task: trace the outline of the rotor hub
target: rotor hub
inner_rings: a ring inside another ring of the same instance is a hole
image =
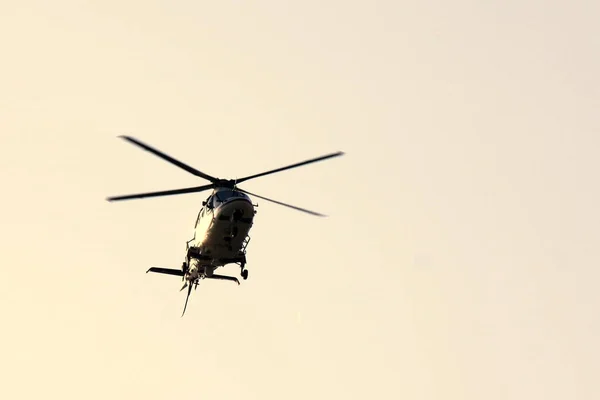
[[[236,180],[228,179],[219,179],[214,183],[215,187],[219,187],[231,189],[234,189],[236,185]]]

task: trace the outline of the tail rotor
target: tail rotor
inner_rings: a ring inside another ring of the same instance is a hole
[[[184,283],[180,290],[180,292],[187,288],[188,288],[186,299],[182,315],[181,314],[182,318],[185,313],[191,292],[193,286],[197,289],[201,276],[199,276],[197,271],[197,267],[194,266],[191,270],[187,270],[187,273],[180,270],[158,267],[152,267],[146,272],[152,272],[170,275],[181,276]]]
[[[187,281],[183,288],[180,290],[183,290],[187,285],[188,287],[188,289],[184,307],[181,317],[183,317],[185,313],[192,288],[194,285],[195,284],[191,283],[188,285]],[[196,285],[197,287],[197,284]]]

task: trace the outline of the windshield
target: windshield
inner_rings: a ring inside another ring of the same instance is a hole
[[[219,202],[222,202],[230,198],[235,197],[239,197],[243,198],[247,196],[241,192],[230,190],[223,190],[216,193],[215,196]]]

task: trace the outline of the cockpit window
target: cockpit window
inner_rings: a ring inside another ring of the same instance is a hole
[[[216,199],[220,202],[222,202],[232,197],[245,197],[245,195],[241,192],[230,190],[224,190],[217,192],[215,195]]]

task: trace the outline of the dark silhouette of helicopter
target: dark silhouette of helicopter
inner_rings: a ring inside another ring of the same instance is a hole
[[[256,210],[249,195],[277,204],[313,215],[324,217],[319,213],[251,193],[239,187],[238,184],[256,178],[343,155],[341,151],[264,172],[235,179],[222,179],[214,177],[191,167],[148,145],[130,136],[119,136],[122,138],[198,177],[208,180],[210,184],[179,189],[111,197],[107,198],[108,201],[115,201],[195,193],[213,189],[208,198],[204,201],[196,219],[193,238],[186,243],[186,254],[181,269],[174,269],[158,267],[152,267],[146,272],[151,272],[178,276],[182,277],[184,284],[180,290],[188,288],[187,295],[182,315],[184,315],[192,287],[197,287],[201,279],[215,279],[231,281],[241,284],[236,277],[214,274],[215,270],[228,264],[239,264],[240,274],[245,281],[248,277],[248,271],[245,267],[246,261],[246,249],[250,239],[249,232],[253,224]]]

